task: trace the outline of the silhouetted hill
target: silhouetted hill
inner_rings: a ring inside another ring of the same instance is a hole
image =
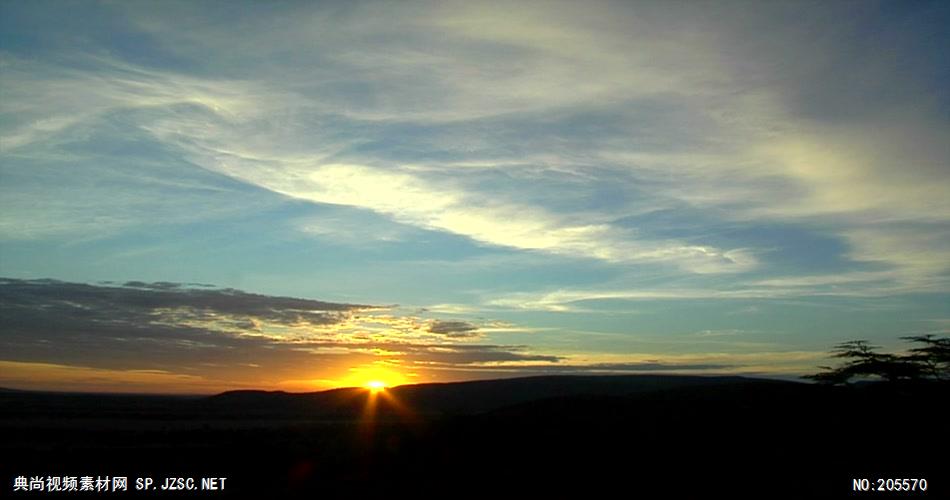
[[[726,384],[741,381],[742,377],[713,377],[657,375],[629,375],[625,376],[546,376],[467,382],[447,384],[430,384],[410,385],[394,388],[392,392],[400,400],[412,407],[427,410],[434,413],[455,414],[467,414],[484,412],[511,405],[549,398],[583,395],[594,396],[622,396],[689,386],[700,387]]]
[[[757,384],[772,387],[808,387],[801,383],[749,378],[657,375],[630,375],[626,376],[545,376],[450,383],[406,385],[388,389],[378,398],[376,411],[387,417],[425,417],[479,414],[510,406],[548,399],[576,396],[626,396],[691,388],[705,394],[705,388],[721,391],[727,387]],[[208,397],[192,396],[77,393],[8,390],[0,390],[0,402],[8,402],[7,411],[22,414],[37,412],[67,416],[121,413],[125,412],[163,414],[167,416],[192,417],[204,416],[236,419],[262,416],[316,418],[351,418],[363,414],[369,392],[362,388],[344,388],[317,392],[293,393],[281,391],[235,390]]]
[[[348,418],[359,415],[369,394],[365,389],[353,388],[345,388],[319,392],[303,393],[289,393],[282,391],[264,391],[248,390],[230,391],[206,398],[196,403],[196,406],[211,414],[224,414],[268,416],[283,416],[287,417],[300,416],[311,418],[329,417]]]
[[[394,400],[417,416],[466,415],[482,413],[513,405],[550,398],[585,395],[590,396],[623,396],[688,387],[726,386],[756,380],[739,377],[715,377],[659,375],[630,375],[626,376],[545,376],[449,383],[436,383],[398,386],[387,390],[388,397],[379,397],[378,410],[387,416],[398,417],[397,408],[389,403]],[[206,402],[208,410],[223,411],[248,411],[258,414],[270,414],[304,412],[310,417],[356,415],[362,413],[367,391],[361,387],[308,393],[289,393],[281,391],[230,391],[209,398]],[[758,383],[771,386],[788,385],[800,386],[805,384],[758,379]]]
[[[595,498],[613,496],[656,498],[853,498],[853,478],[926,478],[930,490],[913,494],[913,498],[938,498],[947,491],[947,469],[935,453],[950,446],[944,406],[948,385],[939,383],[873,383],[842,387],[738,377],[647,376],[559,376],[397,387],[375,395],[360,387],[312,393],[233,391],[209,397],[76,394],[0,391],[0,471],[9,485],[15,475],[124,475],[131,477],[228,476],[230,490],[215,493],[215,498],[363,498],[400,493],[414,498],[509,497]]]

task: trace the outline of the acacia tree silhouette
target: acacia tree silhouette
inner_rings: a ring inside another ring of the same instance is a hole
[[[837,344],[832,351],[832,357],[849,360],[837,368],[821,366],[822,372],[803,377],[824,384],[838,385],[848,383],[854,378],[880,379],[891,382],[903,380],[950,380],[950,338],[928,335],[910,336],[900,338],[922,345],[908,350],[907,354],[891,354],[876,352],[879,347],[871,345],[866,340],[854,340]]]
[[[933,335],[916,336],[902,337],[902,339],[923,344],[923,346],[910,349],[908,355],[904,357],[909,361],[917,363],[921,368],[924,375],[937,380],[950,380],[950,338],[946,337],[938,338]]]

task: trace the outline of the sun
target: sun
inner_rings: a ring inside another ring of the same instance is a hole
[[[371,363],[365,365],[352,367],[347,370],[346,376],[340,378],[337,385],[340,387],[360,387],[371,391],[375,393],[390,388],[405,384],[409,381],[407,375],[400,371],[398,367],[380,363]]]
[[[370,380],[364,384],[366,388],[373,392],[378,392],[383,390],[389,385],[385,382],[380,380]]]

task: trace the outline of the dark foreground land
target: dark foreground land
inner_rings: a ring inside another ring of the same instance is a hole
[[[938,383],[876,384],[836,387],[734,377],[608,376],[600,377],[542,377],[465,383],[404,386],[372,395],[362,388],[303,394],[238,391],[211,397],[93,395],[0,391],[0,497],[48,497],[50,493],[12,491],[16,476],[126,476],[130,491],[93,494],[98,498],[150,497],[175,498],[356,498],[388,496],[419,498],[819,498],[949,498],[947,386]],[[927,491],[896,492],[876,491],[879,479],[927,479]],[[194,478],[196,490],[161,490],[167,478]],[[200,479],[225,476],[224,490],[201,490]],[[156,490],[136,491],[136,479],[153,478]],[[864,478],[872,491],[853,492],[854,480]],[[63,492],[62,497],[86,497],[86,492]]]

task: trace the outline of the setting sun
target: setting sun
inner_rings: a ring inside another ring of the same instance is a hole
[[[386,388],[388,386],[385,382],[378,380],[373,380],[366,382],[365,387],[374,392],[380,391]]]
[[[721,487],[733,498],[917,496],[950,498],[949,473],[930,457],[950,440],[950,428],[933,424],[950,383],[950,0],[722,0],[710,1],[606,0],[332,1],[206,1],[0,0],[0,458],[0,490],[24,496],[67,491],[204,494],[237,498],[380,497],[402,490],[421,500],[454,496],[601,496],[630,489],[645,497],[702,497]]]
[[[392,365],[379,363],[373,363],[349,368],[346,375],[337,380],[337,387],[362,387],[377,392],[387,388],[394,387],[407,383],[409,379],[407,375],[399,371],[398,368]]]

